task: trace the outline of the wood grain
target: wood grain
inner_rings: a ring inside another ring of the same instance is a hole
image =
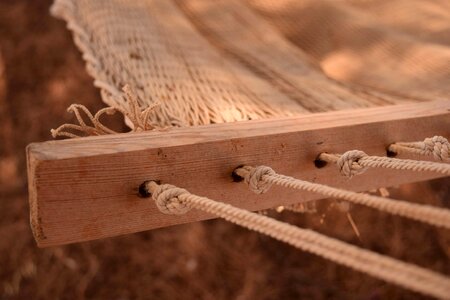
[[[271,166],[276,172],[319,183],[359,191],[436,178],[441,175],[432,173],[419,173],[395,170],[373,169],[350,180],[340,175],[336,167],[331,165],[320,169],[315,167],[313,161],[320,152],[331,152],[340,153],[352,149],[360,149],[371,155],[385,155],[385,149],[391,143],[397,141],[419,141],[434,135],[450,136],[450,101],[437,101],[424,103],[313,114],[288,118],[230,123],[139,133],[101,136],[30,144],[27,149],[31,226],[39,247],[59,245],[108,237],[211,218],[212,216],[199,211],[192,211],[182,216],[165,215],[159,212],[152,201],[137,197],[138,186],[145,180],[156,179],[185,188],[194,193],[250,210],[258,210],[305,201],[320,199],[320,195],[274,187],[268,193],[261,195],[252,194],[244,183],[234,183],[231,178],[232,170],[242,164]]]

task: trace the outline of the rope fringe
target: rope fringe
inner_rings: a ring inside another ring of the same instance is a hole
[[[323,235],[308,229],[304,229],[288,224],[217,201],[191,194],[186,190],[170,185],[160,185],[151,181],[145,185],[154,200],[163,213],[176,214],[186,213],[188,209],[198,209],[222,218],[228,221],[254,231],[261,233],[305,251],[309,252],[330,260],[334,262],[383,280],[423,294],[443,299],[448,297],[448,286],[450,286],[450,279],[438,273],[357,247]]]
[[[136,132],[156,129],[157,127],[152,125],[149,116],[160,104],[156,103],[144,109],[140,106],[136,95],[129,85],[125,85],[123,88],[123,94],[120,96],[125,99],[126,107],[120,107],[116,105],[101,109],[94,116],[84,105],[74,104],[68,108],[68,112],[74,113],[79,125],[73,124],[64,124],[56,129],[51,129],[51,133],[54,138],[61,136],[72,138],[87,136],[92,136],[108,134],[115,134],[119,133],[105,126],[99,119],[104,115],[113,115],[118,111],[131,124],[132,132]],[[87,125],[82,116],[81,115],[82,111],[88,118],[92,125]]]
[[[450,143],[445,137],[441,136],[433,136],[435,137],[427,138],[421,142],[398,142],[391,144],[388,148],[389,151],[396,154],[408,153],[431,156],[438,160],[445,161],[449,160]]]
[[[264,193],[274,184],[289,188],[298,189],[321,194],[325,196],[345,200],[353,203],[367,206],[392,214],[408,218],[435,226],[450,229],[450,210],[442,208],[437,208],[432,206],[415,204],[400,200],[388,199],[381,197],[334,188],[329,186],[305,181],[282,175],[277,173],[269,167],[265,166],[252,167],[248,166],[237,168],[234,172],[245,180],[251,190],[258,194]]]
[[[358,150],[350,150],[341,155],[342,154],[337,154],[321,153],[317,159],[330,163],[335,163],[338,167],[342,175],[349,177],[365,172],[369,168],[387,168],[401,170],[417,171],[418,172],[424,171],[440,173],[446,175],[450,175],[450,164],[434,162],[392,158],[387,157],[371,156],[367,155],[365,152]]]

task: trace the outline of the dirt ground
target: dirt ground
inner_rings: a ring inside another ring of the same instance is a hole
[[[29,225],[26,181],[25,148],[28,143],[52,139],[48,130],[73,119],[65,110],[72,103],[83,103],[94,111],[102,107],[98,90],[93,87],[92,80],[85,71],[81,57],[63,23],[49,16],[50,1],[1,1],[0,6],[0,299],[281,299],[423,299],[419,295],[350,270],[285,245],[266,237],[218,220],[190,224],[91,242],[46,249],[37,248],[32,237]],[[357,238],[346,217],[332,199],[319,203],[319,213],[311,215],[269,212],[274,216],[285,221],[315,230],[354,244],[444,273],[450,274],[450,237],[448,232],[360,207],[352,207],[351,212],[361,234],[361,239]],[[450,206],[450,181],[445,179],[411,185],[391,190],[391,196],[441,206]]]

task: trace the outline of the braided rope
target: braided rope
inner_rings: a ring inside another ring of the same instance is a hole
[[[260,194],[265,192],[274,184],[289,188],[299,189],[324,195],[325,196],[345,200],[357,204],[363,205],[392,214],[408,218],[435,226],[450,229],[450,210],[426,205],[415,204],[400,200],[388,199],[381,197],[339,189],[325,185],[309,182],[278,174],[272,168],[265,166],[261,166],[255,167],[245,166],[235,170],[235,173],[243,178],[253,192]]]
[[[318,158],[320,160],[331,163],[336,163],[342,175],[350,177],[354,175],[363,173],[369,168],[387,168],[401,170],[405,170],[421,172],[426,171],[440,173],[446,175],[450,175],[450,164],[434,162],[413,160],[374,156],[368,156],[365,152],[358,150],[350,150],[341,155],[337,154],[321,153]]]
[[[388,148],[389,151],[397,154],[404,153],[411,153],[415,154],[432,156],[438,160],[445,161],[449,160],[450,154],[450,144],[448,140],[442,136],[433,136],[435,137],[427,138],[421,142],[398,142],[391,144]]]
[[[304,229],[288,224],[217,201],[191,194],[186,190],[170,185],[159,185],[154,182],[148,182],[145,187],[149,192],[163,213],[178,214],[192,208],[201,210],[222,218],[230,222],[266,235],[300,249],[317,255],[337,263],[380,279],[420,293],[438,298],[448,298],[448,286],[450,286],[450,279],[442,275],[426,269],[366,250],[323,235],[308,229]]]

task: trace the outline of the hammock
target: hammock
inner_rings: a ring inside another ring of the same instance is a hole
[[[430,296],[449,298],[450,279],[440,274],[341,242],[331,238],[250,212],[282,205],[287,209],[300,212],[309,201],[332,197],[450,230],[450,210],[380,197],[361,192],[376,188],[450,175],[449,153],[450,117],[450,34],[450,7],[446,1],[395,1],[296,1],[234,0],[114,1],[56,0],[51,10],[54,15],[65,20],[107,107],[95,113],[77,103],[68,108],[78,121],[52,130],[53,137],[87,138],[32,144],[27,149],[32,230],[39,246],[50,246],[111,236],[210,218],[219,217],[378,278]],[[122,114],[132,134],[120,135],[102,122],[103,115]],[[154,204],[142,199],[152,197]]]

